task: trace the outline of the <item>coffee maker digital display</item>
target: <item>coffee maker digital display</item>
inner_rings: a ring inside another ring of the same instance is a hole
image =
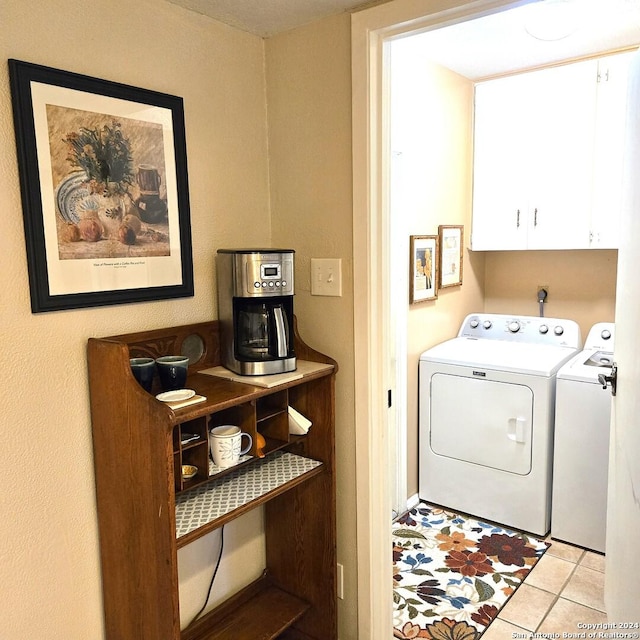
[[[278,278],[280,275],[280,270],[279,265],[261,265],[261,274],[263,278]]]
[[[297,367],[293,344],[293,301],[294,251],[289,249],[220,249],[217,258],[219,319],[221,326],[222,363],[225,367],[242,375],[264,375],[294,371]]]

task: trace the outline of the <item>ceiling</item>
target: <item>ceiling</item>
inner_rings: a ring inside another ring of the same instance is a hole
[[[416,52],[472,80],[616,49],[640,45],[640,0],[535,0],[525,6],[427,32],[408,39],[405,46],[416,47]],[[384,3],[388,0],[168,0],[173,3],[205,15],[236,28],[266,38],[331,15]],[[527,29],[537,36],[532,38]]]
[[[321,18],[358,8],[380,4],[390,0],[194,0],[168,0],[172,3],[208,16],[226,24],[262,37],[268,37],[312,22]]]
[[[599,53],[640,46],[640,0],[547,0],[543,2],[536,2],[476,19],[436,29],[406,39],[398,44],[410,48],[416,54],[444,66],[469,79],[476,80],[515,71],[593,55]]]

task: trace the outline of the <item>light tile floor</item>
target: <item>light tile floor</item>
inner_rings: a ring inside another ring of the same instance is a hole
[[[526,639],[532,634],[559,634],[560,639],[565,634],[579,634],[585,630],[577,625],[607,622],[603,599],[604,585],[604,556],[596,553],[550,539],[550,547],[482,636],[482,640]],[[539,637],[555,637],[542,635]]]

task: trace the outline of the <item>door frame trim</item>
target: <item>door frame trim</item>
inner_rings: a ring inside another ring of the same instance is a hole
[[[392,628],[392,600],[389,592],[392,579],[390,514],[392,501],[389,489],[396,436],[389,433],[387,391],[393,384],[392,368],[388,364],[394,361],[395,342],[391,334],[388,229],[389,225],[388,170],[389,166],[387,90],[388,86],[386,42],[395,37],[459,22],[529,3],[534,0],[477,0],[470,2],[455,0],[397,0],[352,14],[352,147],[353,169],[353,245],[354,311],[354,368],[357,373],[354,392],[357,501],[356,511],[358,579],[358,639],[388,638]]]

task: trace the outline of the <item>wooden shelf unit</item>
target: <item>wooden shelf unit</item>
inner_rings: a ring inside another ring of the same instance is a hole
[[[219,327],[217,321],[89,340],[88,356],[106,637],[110,640],[217,640],[228,639],[336,640],[335,427],[335,361],[305,345],[294,326],[297,359],[325,365],[298,379],[270,388],[220,379],[199,372],[220,365]],[[264,575],[181,632],[179,608],[177,550],[259,505],[264,505],[266,564]],[[155,386],[148,394],[131,375],[129,357],[157,356],[187,353],[191,359],[186,387],[207,398],[204,402],[174,410],[154,397],[161,390]],[[208,430],[219,424],[236,424],[254,437],[254,447],[238,466],[223,471],[211,466],[208,449]],[[301,436],[288,434],[288,405],[293,407],[313,422],[308,434]],[[256,457],[255,435],[260,432],[266,440],[265,458]],[[182,479],[181,464],[195,464],[199,471],[193,479]],[[208,505],[204,516],[199,503]]]

